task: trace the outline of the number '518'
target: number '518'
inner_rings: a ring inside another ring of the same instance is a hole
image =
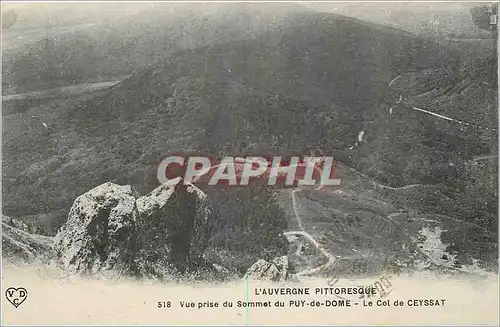
[[[171,306],[171,301],[158,301],[158,308],[170,308]]]

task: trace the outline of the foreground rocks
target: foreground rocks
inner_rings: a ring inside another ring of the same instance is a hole
[[[247,273],[245,278],[255,280],[259,280],[274,281],[274,282],[287,280],[290,276],[290,268],[288,258],[287,256],[282,256],[274,259],[270,262],[262,259],[258,261],[250,267]]]
[[[130,266],[134,250],[135,237],[134,233],[137,216],[137,210],[130,186],[122,186],[111,183],[105,183],[78,197],[71,208],[67,220],[55,238],[55,245],[58,261],[63,269],[72,272],[78,272],[92,274],[117,269],[126,269]]]
[[[65,271],[92,275],[108,273],[165,279],[211,266],[202,258],[210,237],[211,222],[215,217],[206,194],[192,185],[161,185],[145,196],[135,199],[129,186],[122,186],[111,183],[105,183],[87,192],[76,199],[68,215],[68,219],[55,238],[56,260]]]
[[[174,187],[166,185],[160,186],[148,194],[137,199],[138,218],[136,227],[137,233],[137,259],[134,266],[138,274],[162,278],[175,271],[181,274],[188,273],[194,273],[203,268],[211,267],[206,261],[203,256],[211,236],[213,224],[217,217],[205,193],[193,185],[178,185]]]
[[[53,260],[66,275],[78,274],[88,276],[118,277],[123,276],[169,281],[174,280],[199,280],[222,281],[242,277],[250,266],[260,258],[279,258],[271,261],[272,269],[254,267],[252,277],[273,280],[282,280],[288,277],[288,260],[282,256],[288,252],[286,238],[280,233],[286,226],[286,221],[280,216],[272,197],[258,190],[240,191],[234,203],[217,202],[215,210],[208,196],[200,189],[190,184],[161,185],[146,195],[136,198],[131,187],[108,182],[94,188],[77,198],[72,205],[65,223],[54,238],[41,236],[42,243],[38,241],[36,236],[21,230],[22,224],[5,228],[11,233],[4,233],[3,246],[9,249],[3,253],[32,260],[41,253],[46,254],[47,261]],[[221,219],[221,210],[225,218]]]
[[[26,226],[21,222],[15,220],[8,217],[3,217],[2,222],[2,258],[7,261],[17,264],[21,264],[32,263],[38,261],[44,263],[48,263],[51,259],[53,255],[53,238],[51,237],[33,234],[27,232],[23,230]]]

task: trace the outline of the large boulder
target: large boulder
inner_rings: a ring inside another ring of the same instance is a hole
[[[192,184],[162,184],[145,196],[135,199],[130,186],[122,186],[111,183],[105,183],[78,197],[69,212],[68,219],[55,238],[55,245],[58,263],[66,271],[87,274],[123,274],[160,279],[168,279],[184,276],[188,273],[195,273],[213,266],[204,260],[203,255],[209,241],[214,214],[206,194]]]
[[[68,271],[91,274],[106,272],[114,270],[124,271],[130,266],[133,255],[135,243],[134,227],[137,214],[135,200],[130,186],[122,186],[108,182],[97,187],[78,197],[71,208],[66,222],[55,237],[55,246],[58,261],[62,268]]]
[[[137,264],[140,275],[151,275],[162,278],[166,276],[162,269],[168,268],[165,273],[169,274],[173,268],[181,274],[188,272],[194,273],[207,265],[203,257],[209,241],[214,220],[217,219],[206,194],[198,188],[191,184],[185,184],[180,183],[174,186],[166,184],[161,185],[148,194],[136,200],[139,217],[138,222],[138,247],[139,251]]]

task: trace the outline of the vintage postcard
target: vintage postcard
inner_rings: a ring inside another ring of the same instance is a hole
[[[2,326],[141,325],[498,325],[498,2],[301,1],[137,2],[8,2],[2,2],[2,147],[1,308]]]

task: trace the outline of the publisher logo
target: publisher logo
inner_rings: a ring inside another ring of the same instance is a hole
[[[16,308],[18,308],[26,299],[28,294],[26,289],[22,287],[17,288],[11,287],[10,287],[6,290],[5,295],[7,300]]]

